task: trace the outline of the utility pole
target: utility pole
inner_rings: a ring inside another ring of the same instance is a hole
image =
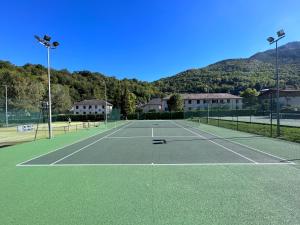
[[[5,119],[6,127],[8,127],[8,87],[7,85],[3,85],[1,86],[5,87]]]

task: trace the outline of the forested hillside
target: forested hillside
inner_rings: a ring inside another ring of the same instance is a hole
[[[185,71],[171,77],[164,78],[153,83],[163,92],[189,92],[193,93],[198,92],[205,92],[208,90],[211,92],[229,92],[233,94],[238,94],[247,88],[254,88],[259,91],[264,88],[274,87],[275,83],[274,79],[275,67],[275,50],[270,50],[265,52],[259,53],[247,59],[233,59],[221,61],[201,69],[194,69]],[[282,88],[300,88],[300,42],[292,42],[279,48],[280,84]]]
[[[87,71],[70,72],[66,70],[52,70],[51,74],[53,109],[55,113],[67,112],[71,107],[74,102],[86,99],[94,99],[92,98],[104,99],[105,96],[104,81],[106,82],[108,99],[115,107],[125,109],[124,104],[129,101],[135,101],[136,104],[146,102],[152,97],[160,96],[162,94],[152,84],[134,79],[130,79],[119,80],[114,77],[108,77],[98,73],[94,73]],[[40,101],[47,99],[47,69],[41,65],[37,65],[27,64],[23,66],[16,66],[8,62],[0,61],[0,84],[3,85],[8,85],[9,107],[17,109],[25,109],[31,111],[38,110]],[[1,86],[0,97],[1,107],[3,111],[4,99],[4,87]]]
[[[108,100],[113,104],[115,108],[120,108],[123,113],[130,113],[136,109],[127,105],[138,105],[147,102],[150,98],[162,96],[170,93],[181,92],[197,93],[202,92],[228,92],[238,95],[247,88],[252,88],[258,91],[264,88],[270,88],[275,86],[274,74],[275,72],[275,50],[269,50],[269,51],[258,53],[247,59],[233,59],[221,61],[200,69],[193,69],[182,72],[174,76],[161,79],[152,83],[140,81],[133,79],[127,79],[119,80],[114,77],[109,77],[99,73],[94,73],[87,71],[70,72],[66,70],[52,70],[51,74],[53,105],[54,112],[59,113],[67,112],[75,101],[97,98],[104,99],[104,80],[107,86],[107,90]],[[8,85],[9,104],[10,108],[31,110],[38,110],[40,101],[47,99],[47,69],[41,65],[37,65],[27,64],[23,66],[17,66],[5,61],[0,61],[0,84],[3,85]],[[300,42],[292,42],[279,48],[280,64],[280,86],[283,88],[300,88]],[[3,110],[4,100],[4,88],[1,85],[0,97],[0,110]]]

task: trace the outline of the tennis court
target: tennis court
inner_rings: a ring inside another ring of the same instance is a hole
[[[238,118],[234,117],[211,117],[215,119],[220,119],[230,121],[237,121],[253,123],[271,124],[271,121],[270,116],[239,116]],[[280,124],[284,126],[299,127],[300,127],[300,115],[298,114],[297,113],[297,118],[292,119],[283,117],[280,118]],[[276,124],[277,122],[276,116],[274,116],[272,120],[272,124]]]
[[[89,128],[57,136],[51,140],[43,139],[0,149],[0,223],[7,225],[40,225],[91,224],[162,225],[200,225],[204,224],[225,225],[280,225],[285,224],[300,225],[300,148],[299,144],[194,122],[187,120],[146,120],[144,121],[120,121],[107,127],[103,126]]]
[[[249,164],[257,165],[262,164],[266,165],[273,164],[295,164],[284,158],[265,152],[263,148],[259,149],[236,142],[234,137],[228,138],[221,138],[214,134],[201,130],[201,127],[194,127],[183,121],[158,121],[132,121],[122,126],[59,149],[53,151],[18,164],[18,166],[67,166],[110,165],[204,165]],[[251,135],[247,135],[238,139],[261,138],[260,136]]]

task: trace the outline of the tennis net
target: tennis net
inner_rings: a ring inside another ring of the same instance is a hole
[[[141,120],[143,121],[133,121],[126,125],[126,128],[177,128],[188,127],[190,126],[182,121],[178,122],[179,121],[166,121],[162,120],[158,121],[154,121],[148,120],[150,121],[143,120],[145,121]]]

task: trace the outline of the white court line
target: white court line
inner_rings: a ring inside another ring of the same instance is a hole
[[[154,137],[154,129],[152,127],[152,137]]]
[[[107,130],[100,130],[102,131],[91,136],[80,139],[78,141],[74,142],[72,142],[72,143],[56,149],[52,151],[42,154],[28,160],[22,162],[16,165],[17,166],[22,166],[20,165],[26,163],[30,161],[46,155],[62,149],[73,145],[86,140],[93,137],[109,131],[113,129],[114,129],[116,128],[111,128]],[[124,124],[120,125],[121,126]]]
[[[229,142],[242,146],[247,148],[261,153],[267,155],[281,160],[286,161],[292,164],[296,164],[293,162],[291,162],[284,158],[271,154],[255,148],[244,144],[242,144],[238,142],[230,140],[227,138],[219,136],[207,131],[205,131],[199,128],[195,127],[193,127],[193,128],[206,133],[219,138],[224,139]]]
[[[235,151],[224,146],[211,140],[210,140],[207,138],[195,132],[180,125],[175,122],[172,122],[179,127],[184,129],[200,137],[201,137],[214,144],[221,147],[222,148],[235,154],[254,163],[259,163],[255,161],[237,152],[235,152]]]
[[[126,136],[128,137],[124,136],[108,136],[110,137],[106,137],[106,139],[131,139],[146,138],[153,138],[150,136]],[[159,138],[196,138],[200,140],[203,139],[198,137],[200,136],[154,136],[152,137]],[[206,140],[205,138],[204,140]]]
[[[53,165],[73,155],[83,150],[92,145],[93,145],[98,142],[109,136],[114,134],[118,132],[126,127],[130,125],[130,123],[117,130],[109,134],[108,134],[101,138],[81,148],[77,150],[76,151],[69,154],[60,159],[55,161],[56,162],[54,162],[49,165]]]
[[[151,136],[108,136],[110,137],[106,137],[106,139],[131,139],[146,138],[151,138]]]
[[[133,163],[127,164],[110,164],[112,163],[102,164],[30,164],[16,165],[19,167],[72,167],[93,166],[273,166],[278,165],[276,166],[283,165],[289,165],[292,163],[255,163],[249,162],[251,163],[180,163],[176,164],[172,163],[173,164],[161,163],[154,163],[144,164],[140,163],[134,164]]]

